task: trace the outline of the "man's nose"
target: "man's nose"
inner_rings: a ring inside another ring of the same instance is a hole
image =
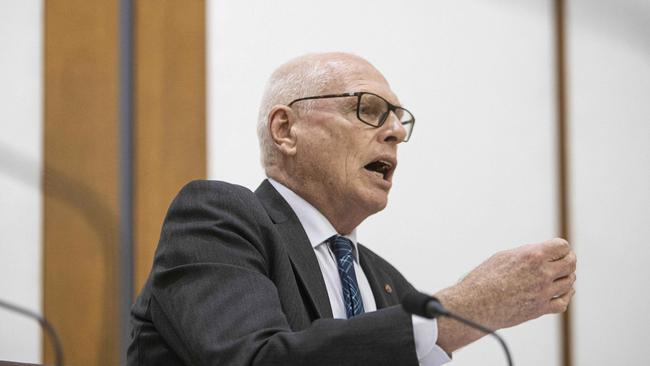
[[[403,142],[406,138],[407,132],[405,128],[402,124],[399,119],[393,111],[390,111],[386,121],[384,123],[380,128],[381,131],[379,135],[380,140],[383,142],[393,143],[397,144]]]

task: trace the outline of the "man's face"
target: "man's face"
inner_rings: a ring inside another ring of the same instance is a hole
[[[405,138],[406,132],[392,112],[385,123],[377,129],[358,120],[356,112],[357,97],[330,98],[313,101],[313,108],[308,112],[299,112],[295,127],[297,140],[296,173],[301,175],[300,180],[305,183],[303,195],[307,195],[321,212],[363,216],[360,221],[386,207],[388,194],[392,184],[392,178],[397,162],[397,145]],[[371,65],[361,65],[356,72],[345,77],[340,90],[328,90],[328,93],[363,92],[372,92],[399,106],[398,100],[383,77]]]

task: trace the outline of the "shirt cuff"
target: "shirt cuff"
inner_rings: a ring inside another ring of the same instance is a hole
[[[428,319],[414,315],[412,315],[412,320],[415,344],[416,352],[420,366],[439,366],[452,361],[446,352],[436,344],[438,336],[437,319]]]

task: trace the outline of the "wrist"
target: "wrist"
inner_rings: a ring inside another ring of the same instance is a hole
[[[437,344],[449,354],[483,337],[483,333],[457,321],[446,317],[440,317],[438,320],[438,339]],[[473,291],[461,283],[442,290],[435,294],[446,309],[453,313],[463,317],[477,322],[482,323],[483,319],[476,313],[478,299],[473,296]]]

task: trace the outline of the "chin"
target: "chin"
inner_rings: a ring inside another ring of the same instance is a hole
[[[364,198],[362,206],[367,210],[367,216],[372,215],[381,211],[387,206],[388,200],[388,194],[373,194]]]

